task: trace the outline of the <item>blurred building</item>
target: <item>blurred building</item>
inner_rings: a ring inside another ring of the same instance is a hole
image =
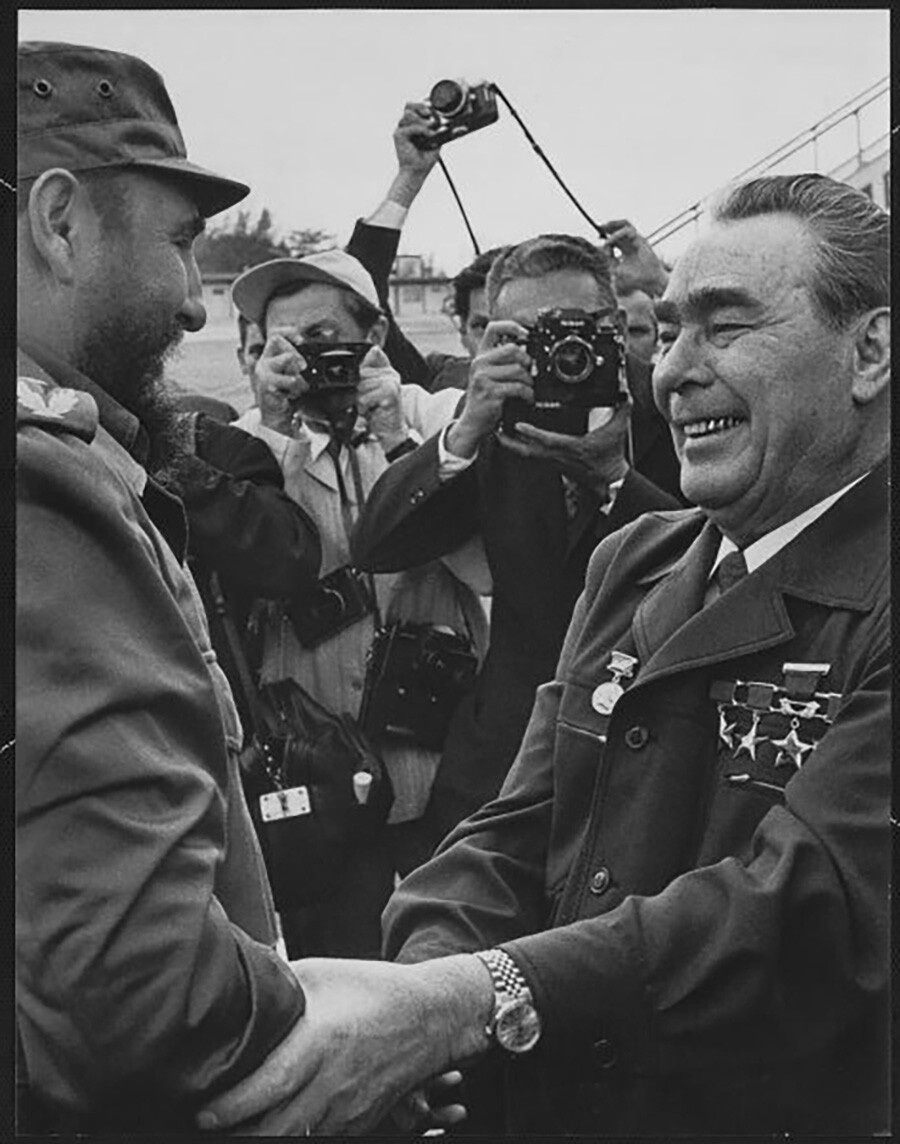
[[[447,315],[446,305],[451,294],[451,282],[445,275],[433,273],[431,262],[420,255],[398,255],[389,280],[389,301],[394,315],[401,324],[404,319],[428,315]],[[210,330],[235,326],[237,319],[237,312],[231,299],[231,286],[237,274],[224,272],[206,272],[202,274],[203,303],[207,312],[207,324]]]

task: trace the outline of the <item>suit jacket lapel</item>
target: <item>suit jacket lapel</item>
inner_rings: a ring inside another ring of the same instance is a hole
[[[886,518],[886,463],[881,465],[813,524],[755,572],[705,608],[702,603],[709,572],[718,544],[718,531],[709,522],[673,570],[640,604],[633,619],[634,636],[642,664],[636,683],[643,683],[677,671],[744,656],[789,640],[795,634],[784,600],[785,594],[820,601],[831,606],[866,609],[872,606],[879,577],[884,574],[884,562],[870,557],[878,551],[878,532]]]

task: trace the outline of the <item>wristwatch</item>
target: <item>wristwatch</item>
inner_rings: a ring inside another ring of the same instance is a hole
[[[540,1017],[534,1005],[530,988],[515,962],[504,950],[491,949],[474,953],[489,970],[494,986],[495,994],[494,1010],[487,1031],[488,1036],[509,1053],[518,1055],[530,1051],[538,1043],[542,1030]]]

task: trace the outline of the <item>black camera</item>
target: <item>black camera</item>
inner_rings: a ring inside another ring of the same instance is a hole
[[[551,431],[579,435],[586,431],[589,411],[597,407],[615,407],[627,399],[625,376],[625,347],[624,330],[613,319],[599,326],[597,316],[578,309],[552,309],[540,312],[524,344],[531,359],[534,382],[534,404],[514,398],[504,402],[503,423],[506,432],[512,432],[516,421],[529,423]]]
[[[295,347],[307,363],[301,374],[310,387],[306,398],[337,391],[356,390],[360,380],[360,365],[366,354],[372,347],[369,342],[346,342],[342,343],[303,343]]]
[[[372,612],[374,603],[368,576],[347,564],[339,567],[320,579],[314,592],[298,601],[292,601],[284,607],[298,640],[305,649],[314,648]]]
[[[486,82],[470,86],[463,80],[445,80],[436,83],[430,91],[429,100],[437,130],[431,137],[421,137],[417,144],[423,150],[435,150],[446,142],[470,133],[497,121],[499,115],[495,91],[492,85]]]
[[[372,347],[369,342],[336,342],[332,343],[301,343],[295,347],[306,363],[301,375],[310,388],[294,402],[294,418],[306,412],[329,423],[336,438],[344,442],[349,442],[357,417],[356,393],[360,379],[360,365],[366,354]]]
[[[430,750],[442,750],[450,720],[458,704],[473,683],[478,667],[477,658],[467,637],[447,628],[421,624],[396,622],[378,630],[369,651],[366,684],[360,718],[364,731],[372,738],[391,736],[411,741]]]

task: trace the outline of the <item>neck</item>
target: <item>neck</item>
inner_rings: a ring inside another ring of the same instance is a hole
[[[874,449],[856,458],[854,464],[838,468],[826,478],[809,487],[787,500],[773,513],[748,520],[738,520],[727,510],[707,510],[707,514],[723,534],[741,549],[745,549],[751,544],[800,515],[829,496],[840,491],[867,473],[886,457],[887,449],[883,448],[879,451]]]

